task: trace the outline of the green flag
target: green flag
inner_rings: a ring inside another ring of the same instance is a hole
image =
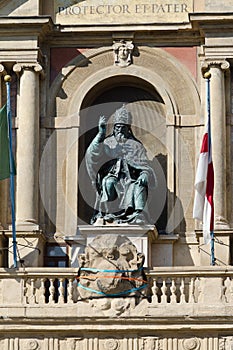
[[[7,111],[7,107],[5,104],[0,110],[0,180],[2,180],[10,177],[10,160],[9,143],[8,132]],[[13,162],[13,172],[15,176],[15,169],[14,160]]]

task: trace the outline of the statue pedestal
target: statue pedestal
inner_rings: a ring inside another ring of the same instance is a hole
[[[231,262],[230,249],[229,249],[231,242],[230,242],[232,234],[232,229],[219,230],[215,229],[214,232],[214,236],[216,241],[214,247],[216,262],[217,265],[224,265],[222,266],[229,265]],[[203,232],[200,230],[196,230],[196,236],[198,240],[200,248],[200,266],[209,266],[211,262],[211,244],[204,244],[203,236]]]
[[[22,230],[17,230],[16,236],[16,240],[18,245],[18,250],[20,258],[22,261],[22,266],[18,260],[18,268],[23,266],[28,267],[38,267],[43,266],[44,262],[44,248],[46,240],[44,234],[40,230],[30,232]],[[9,241],[8,268],[12,268],[14,264],[13,257],[12,233],[13,231],[5,231],[5,235]],[[19,258],[17,256],[17,261]]]
[[[157,239],[158,235],[157,228],[153,225],[146,225],[142,226],[134,225],[112,225],[96,226],[87,225],[83,226],[79,226],[78,230],[78,234],[75,236],[67,236],[63,238],[71,247],[71,267],[78,267],[77,255],[83,253],[85,246],[91,243],[93,239],[100,235],[110,234],[115,235],[120,235],[125,236],[130,239],[132,243],[136,246],[137,250],[145,255],[145,260],[144,267],[151,267],[152,256],[151,251],[152,243]]]
[[[152,262],[152,266],[160,267],[165,266],[174,266],[174,245],[180,237],[176,234],[172,234],[170,235],[159,235],[157,240],[154,242],[152,247],[153,249]]]

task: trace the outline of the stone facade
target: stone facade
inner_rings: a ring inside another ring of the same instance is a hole
[[[166,4],[162,1],[119,1],[113,4],[109,1],[33,0],[1,0],[0,5],[0,106],[6,103],[5,74],[11,74],[11,100],[13,119],[13,145],[17,165],[16,188],[16,214],[18,269],[13,268],[9,187],[9,180],[0,181],[0,348],[4,350],[38,349],[131,350],[154,349],[159,350],[228,350],[233,348],[232,307],[232,204],[233,183],[232,158],[232,116],[233,0],[171,0]],[[133,132],[146,148],[149,160],[158,178],[157,200],[152,212],[153,224],[142,226],[113,225],[94,227],[89,224],[95,197],[85,170],[84,160],[85,150],[96,133],[99,116],[106,113],[110,130],[113,112],[124,102],[133,116]],[[87,303],[81,300],[77,282],[80,264],[77,256],[83,256],[86,245],[91,245],[99,235],[107,235],[125,235],[132,243],[134,255],[132,264],[138,264],[136,251],[145,255],[145,272],[151,288],[151,300],[141,300],[139,304],[120,298],[103,298]],[[210,267],[210,246],[203,245],[202,226],[192,218],[195,173],[206,117],[206,84],[202,74],[210,71],[213,159],[215,174],[215,250],[216,266]]]

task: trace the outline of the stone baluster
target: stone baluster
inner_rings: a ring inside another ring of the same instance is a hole
[[[222,294],[221,297],[221,301],[224,303],[228,302],[227,301],[226,293],[227,291],[228,280],[227,279],[229,278],[224,279],[223,277],[222,279],[221,294]]]
[[[21,64],[14,64],[13,70],[20,75],[20,90],[18,102],[18,111],[17,152],[16,156],[17,162],[17,177],[16,200],[16,223],[18,227],[23,226],[31,226],[32,229],[38,229],[38,195],[39,151],[39,102],[40,98],[39,83],[39,76],[43,71],[41,66],[37,63],[29,63]]]
[[[28,284],[28,279],[24,279],[23,288],[23,299],[25,304],[28,304],[29,303],[28,296],[28,286],[27,288]]]
[[[64,278],[59,278],[59,285],[58,289],[59,295],[58,303],[60,304],[64,304],[65,303],[65,299],[64,294],[65,296],[65,290],[64,286],[65,280]]]
[[[212,154],[215,177],[214,193],[215,213],[215,228],[219,229],[228,227],[227,218],[227,210],[226,187],[226,112],[225,79],[225,71],[229,69],[230,65],[227,61],[217,61],[213,62],[206,62],[203,67],[203,71],[209,70],[211,74],[210,83],[210,103],[211,123],[212,145]]]
[[[45,294],[46,290],[45,285],[46,278],[41,278],[41,284],[39,292],[40,293],[39,296],[39,303],[41,304],[45,304]]]
[[[30,304],[35,304],[36,302],[36,292],[35,283],[35,279],[32,278],[31,281],[31,291]]]
[[[73,303],[73,289],[74,291],[73,284],[73,278],[69,278],[68,286],[67,291],[68,291],[67,302],[69,303]]]
[[[196,278],[192,277],[190,282],[189,289],[189,303],[194,303],[195,301],[194,293],[195,283],[195,279]]]
[[[164,276],[161,289],[162,293],[161,298],[161,303],[163,304],[167,304],[167,294],[166,296],[167,288],[166,283],[166,279]]]
[[[180,303],[186,303],[185,296],[185,280],[182,276],[181,280],[180,289],[180,294],[181,292],[180,297]]]
[[[231,277],[230,280],[230,288],[229,286],[230,296],[229,301],[232,305],[233,303],[233,277]]]
[[[49,292],[50,293],[49,298],[49,303],[54,304],[55,302],[55,291],[54,282],[53,278],[51,278],[49,279],[50,283]]]
[[[176,295],[176,291],[175,278],[172,278],[172,282],[170,290],[171,290],[171,295],[170,299],[171,303],[175,303],[177,302]]]
[[[157,304],[158,302],[158,291],[159,289],[157,285],[157,279],[155,278],[153,278],[152,294],[152,303]]]

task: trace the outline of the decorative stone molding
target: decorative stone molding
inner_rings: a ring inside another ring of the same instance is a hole
[[[115,57],[114,63],[116,66],[123,67],[129,66],[132,62],[132,52],[134,48],[134,44],[130,41],[121,40],[119,41],[114,41],[113,47],[114,53],[114,59]]]
[[[16,74],[20,74],[24,69],[31,69],[35,71],[37,73],[41,74],[42,77],[44,77],[44,71],[42,66],[38,63],[17,63],[13,66],[13,70]]]
[[[104,234],[96,237],[85,249],[85,254],[80,254],[78,258],[79,259],[80,273],[78,287],[79,294],[81,299],[90,299],[94,298],[94,307],[104,310],[114,311],[116,315],[120,315],[132,306],[132,302],[133,296],[137,298],[139,302],[143,296],[148,296],[149,291],[147,282],[143,272],[144,255],[138,252],[136,247],[127,237],[118,235]],[[115,295],[119,298],[111,300]],[[95,298],[101,296],[101,300]],[[93,279],[93,273],[95,274]],[[129,299],[124,297],[130,297]]]
[[[67,346],[69,350],[79,350],[83,349],[83,338],[73,338],[71,339],[67,339]]]
[[[161,350],[161,346],[160,348],[158,341],[158,338],[146,337],[147,338],[143,338],[143,342],[142,346],[140,350]]]
[[[106,339],[104,343],[104,348],[107,350],[115,350],[119,349],[119,341],[117,339],[111,338],[113,339]]]
[[[183,342],[183,349],[186,350],[199,350],[200,348],[200,344],[201,346],[200,340],[197,338],[190,338],[188,339],[184,339]]]
[[[221,337],[219,340],[219,350],[231,350],[233,347],[233,337],[231,336],[227,336],[229,337]]]
[[[207,61],[203,62],[201,69],[202,71],[203,76],[204,74],[204,73],[208,71],[210,68],[211,67],[218,67],[222,70],[225,71],[229,69],[230,67],[230,63],[228,61],[224,60],[213,60],[211,61]]]
[[[39,344],[37,340],[35,340],[31,339],[30,341],[29,339],[27,346],[28,350],[35,350],[39,349]]]

